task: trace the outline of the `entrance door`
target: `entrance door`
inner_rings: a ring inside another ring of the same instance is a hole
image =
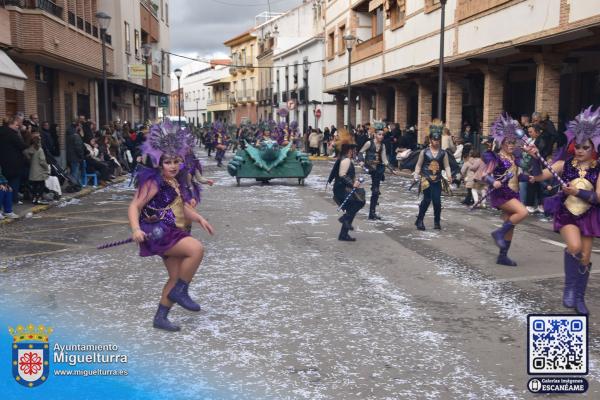
[[[51,69],[43,67],[43,74],[36,73],[37,108],[38,117],[40,121],[47,121],[51,123],[55,123],[53,103],[53,74]]]
[[[73,107],[73,97],[72,93],[64,93],[65,113],[65,124],[68,128],[69,127],[73,121],[75,117],[73,113],[74,112]]]
[[[89,119],[91,114],[90,113],[90,96],[88,95],[81,94],[77,94],[77,116],[83,115],[87,118]]]

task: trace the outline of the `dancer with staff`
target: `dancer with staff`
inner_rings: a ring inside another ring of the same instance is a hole
[[[496,144],[500,146],[500,151],[496,153],[492,151],[487,152],[484,158],[487,163],[483,172],[483,180],[490,186],[489,197],[492,206],[501,210],[503,223],[501,227],[490,234],[499,248],[499,254],[497,258],[497,265],[516,266],[518,264],[507,256],[512,242],[515,226],[524,220],[528,215],[528,211],[520,201],[519,192],[519,179],[528,179],[523,174],[519,175],[520,151],[517,147],[517,143],[523,135],[518,121],[514,120],[507,114],[502,114],[494,123],[491,128],[491,132]],[[510,174],[510,179],[505,179]]]
[[[170,277],[164,286],[153,324],[155,328],[171,331],[177,331],[181,328],[170,322],[167,316],[174,302],[191,311],[200,311],[200,306],[189,297],[188,288],[203,258],[204,250],[202,243],[191,236],[185,227],[192,222],[198,222],[209,234],[213,234],[213,228],[189,203],[195,190],[188,187],[188,170],[182,167],[185,158],[194,142],[193,137],[188,129],[179,129],[169,123],[152,126],[149,135],[141,150],[152,160],[154,168],[141,168],[136,175],[137,191],[129,207],[128,216],[132,231],[132,239],[140,245],[140,256],[144,257],[157,255],[161,256]]]
[[[600,107],[593,111],[591,105],[568,124],[565,134],[568,140],[567,150],[550,166],[544,163],[547,167],[542,172],[539,164],[534,163],[530,181],[543,181],[556,176],[562,187],[562,192],[548,199],[545,203],[545,211],[554,214],[554,231],[559,232],[565,241],[564,266],[565,280],[563,294],[563,305],[568,308],[573,308],[580,314],[589,315],[585,302],[585,293],[590,274],[591,266],[590,261],[593,239],[600,236],[600,166],[597,149],[600,144]],[[525,149],[540,162],[538,150],[533,144]]]
[[[355,167],[352,161],[356,154],[356,145],[352,136],[347,130],[343,128],[339,130],[339,138],[338,143],[340,156],[334,165],[329,177],[329,181],[334,181],[333,191],[334,197],[334,201],[346,212],[338,219],[342,224],[338,239],[341,241],[354,241],[357,240],[348,234],[348,230],[353,230],[352,223],[356,214],[365,204],[365,191],[361,187],[361,182],[356,179]]]

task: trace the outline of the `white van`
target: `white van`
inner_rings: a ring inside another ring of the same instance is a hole
[[[169,119],[172,124],[178,124],[179,120],[179,116],[175,115],[176,116],[166,115],[168,116],[164,116],[164,120]],[[185,128],[186,126],[187,128],[188,124],[186,117],[182,116],[181,117],[181,126]]]

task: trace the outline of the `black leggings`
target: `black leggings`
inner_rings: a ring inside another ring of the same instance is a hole
[[[441,182],[437,182],[431,182],[429,187],[423,191],[423,199],[420,204],[419,209],[419,214],[418,218],[422,220],[424,217],[431,202],[433,202],[434,212],[434,222],[440,222],[441,214],[441,195],[442,189]]]
[[[45,186],[45,182],[43,181],[30,181],[30,184],[33,198],[38,198],[42,197],[44,190]]]

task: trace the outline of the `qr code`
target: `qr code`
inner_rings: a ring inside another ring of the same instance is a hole
[[[528,373],[532,375],[543,374],[570,374],[583,375],[588,373],[587,344],[587,316],[571,315],[528,315]]]

